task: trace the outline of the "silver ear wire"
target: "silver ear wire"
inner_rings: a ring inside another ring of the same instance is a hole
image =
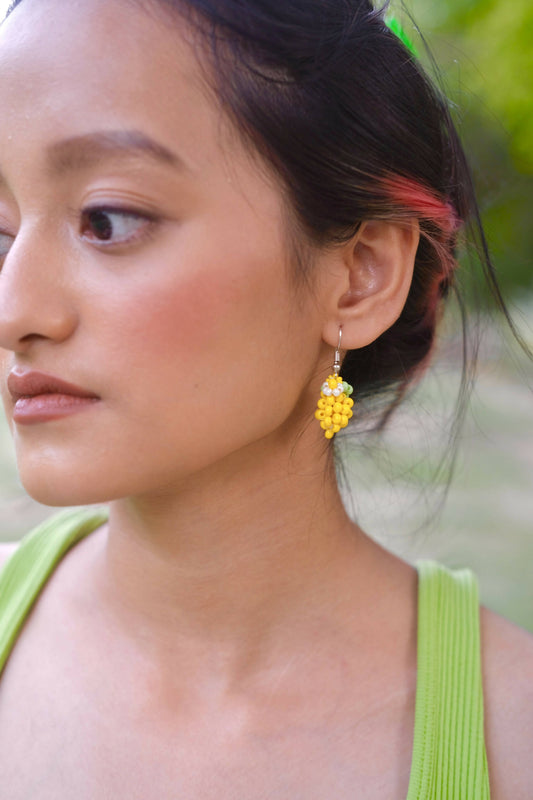
[[[339,335],[338,344],[335,352],[335,356],[333,370],[335,376],[339,375],[341,365],[340,360],[340,354],[342,335],[342,325],[339,328]]]

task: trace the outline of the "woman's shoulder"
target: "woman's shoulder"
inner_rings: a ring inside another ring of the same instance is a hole
[[[522,629],[493,612],[483,607],[481,611],[481,638],[484,694],[486,742],[492,800],[502,800],[511,796],[519,800],[533,797],[533,760],[531,756],[531,743],[533,739],[533,635]]]
[[[19,542],[9,542],[5,543],[3,541],[0,545],[0,571],[4,565],[10,557],[17,549],[19,545]]]

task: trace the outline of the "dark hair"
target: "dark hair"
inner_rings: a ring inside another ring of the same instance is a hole
[[[387,396],[388,402],[380,419],[383,425],[415,376],[421,372],[430,354],[443,299],[453,287],[458,233],[469,220],[474,223],[487,279],[501,309],[508,317],[488,255],[467,163],[445,99],[426,76],[414,55],[384,23],[384,9],[377,9],[367,0],[144,0],[144,6],[163,6],[185,18],[201,36],[210,67],[210,78],[220,103],[248,144],[261,154],[281,177],[301,240],[317,245],[337,244],[351,239],[364,219],[419,219],[421,234],[412,284],[404,309],[394,325],[370,345],[347,353],[341,370],[344,378],[357,387],[357,398]],[[307,277],[308,261],[304,258],[294,259],[299,278]],[[22,1],[15,0],[10,11]]]

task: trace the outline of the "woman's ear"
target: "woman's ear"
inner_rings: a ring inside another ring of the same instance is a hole
[[[368,345],[393,325],[400,315],[407,299],[413,276],[414,263],[420,235],[418,220],[414,218],[403,222],[394,222],[382,220],[371,220],[363,223],[354,238],[334,251],[329,252],[330,263],[324,274],[326,278],[325,297],[327,307],[323,331],[323,340],[332,346],[337,346],[340,325],[342,328],[342,349],[356,349]]]

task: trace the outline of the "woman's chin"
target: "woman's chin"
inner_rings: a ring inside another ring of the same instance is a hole
[[[26,493],[34,500],[43,505],[54,507],[81,506],[105,503],[111,498],[99,481],[96,485],[91,480],[87,480],[88,475],[67,473],[57,469],[42,468],[38,469],[19,463],[19,479]]]
[[[51,507],[66,507],[75,506],[98,505],[106,503],[107,499],[101,494],[95,492],[91,492],[81,487],[62,487],[60,488],[56,485],[43,484],[42,482],[26,482],[21,480],[22,485],[28,495],[39,504]]]

